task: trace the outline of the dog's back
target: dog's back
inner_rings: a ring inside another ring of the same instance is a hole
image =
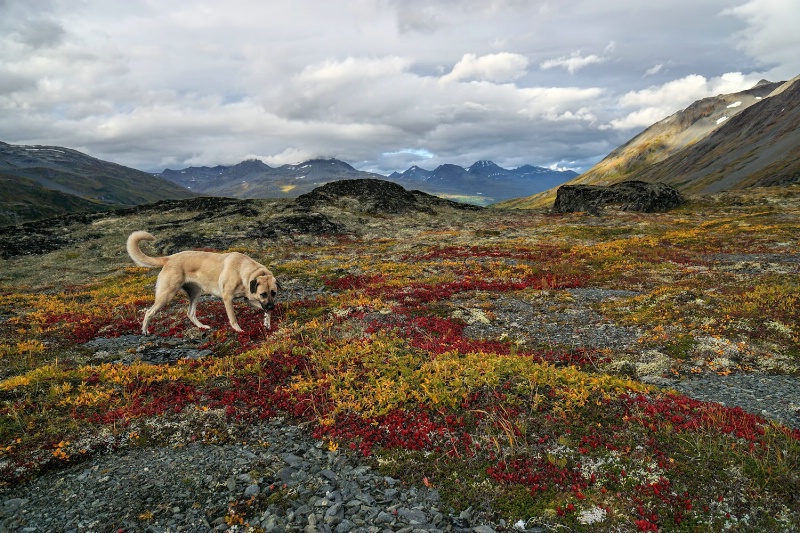
[[[166,261],[166,257],[154,257],[146,255],[140,248],[140,242],[144,240],[151,241],[157,240],[153,235],[145,231],[135,231],[127,238],[127,252],[136,264],[143,267],[156,268],[163,267]]]

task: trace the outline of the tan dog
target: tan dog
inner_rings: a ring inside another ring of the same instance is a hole
[[[249,305],[266,313],[264,323],[269,329],[269,312],[274,309],[278,286],[276,279],[267,268],[244,254],[236,252],[218,253],[199,251],[185,251],[162,257],[151,257],[141,251],[139,242],[156,240],[153,235],[145,231],[135,231],[127,238],[127,252],[137,265],[152,268],[162,268],[157,278],[154,304],[145,314],[142,326],[142,333],[148,335],[148,323],[157,312],[168,304],[181,289],[189,296],[188,318],[199,328],[208,329],[207,325],[201,323],[196,316],[196,304],[201,294],[205,292],[222,298],[231,327],[238,332],[242,331],[234,312],[233,303],[234,298],[245,298]]]

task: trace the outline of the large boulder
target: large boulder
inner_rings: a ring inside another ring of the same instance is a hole
[[[682,205],[685,201],[681,194],[672,186],[661,183],[650,183],[633,180],[619,183],[609,186],[575,185],[564,185],[558,188],[555,202],[552,209],[557,212],[587,212],[596,214],[606,207],[614,207],[624,210],[646,212],[663,212]]]
[[[374,215],[400,214],[414,211],[432,213],[436,207],[447,207],[459,209],[477,210],[481,207],[446,200],[418,191],[409,191],[394,182],[368,178],[335,181],[316,188],[310,192],[299,196],[295,201],[298,206],[308,209],[330,206],[354,212],[359,211]]]

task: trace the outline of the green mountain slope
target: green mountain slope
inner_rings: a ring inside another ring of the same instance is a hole
[[[0,174],[0,226],[13,225],[75,212],[94,212],[109,209],[104,204],[54,190],[48,189],[31,179],[15,176]]]
[[[24,177],[36,181],[43,187],[110,205],[137,205],[167,199],[177,199],[193,197],[193,193],[175,184],[142,171],[94,158],[78,151],[62,147],[13,145],[0,142],[0,172],[9,175]]]

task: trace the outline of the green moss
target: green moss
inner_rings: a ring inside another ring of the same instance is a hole
[[[678,334],[671,338],[661,349],[666,354],[675,359],[684,360],[688,359],[696,343],[692,334]]]

